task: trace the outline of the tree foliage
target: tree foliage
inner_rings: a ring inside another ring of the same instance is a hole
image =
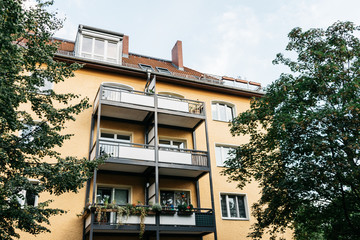
[[[63,157],[53,148],[62,146],[64,141],[70,138],[70,134],[61,134],[67,121],[75,120],[74,116],[89,107],[88,99],[80,99],[77,95],[69,93],[60,94],[50,90],[42,91],[46,79],[55,84],[73,76],[73,72],[82,66],[75,64],[68,65],[62,62],[53,61],[53,56],[59,46],[52,40],[53,33],[62,26],[62,21],[57,19],[55,13],[51,13],[46,10],[53,2],[39,2],[33,8],[24,8],[22,0],[2,0],[0,4],[0,239],[9,239],[19,237],[18,230],[24,231],[34,235],[44,232],[49,232],[46,226],[49,222],[49,217],[65,211],[49,207],[50,201],[43,201],[42,197],[37,207],[29,205],[20,205],[24,200],[24,191],[36,195],[45,192],[56,195],[68,192],[76,192],[91,175],[92,169],[96,167],[97,161],[91,162],[73,157]],[[27,105],[31,110],[25,111]],[[35,180],[38,184],[34,184],[31,180]]]
[[[250,109],[240,114],[231,124],[231,134],[236,135],[249,135],[251,140],[236,150],[237,157],[227,162],[228,168],[223,171],[230,181],[237,181],[240,188],[253,179],[260,184],[261,194],[259,201],[252,206],[253,214],[257,221],[254,225],[250,236],[254,239],[260,239],[265,232],[271,234],[274,239],[288,227],[293,228],[296,239],[360,239],[360,68],[360,41],[355,35],[359,33],[360,28],[350,22],[337,22],[325,30],[321,29],[311,29],[303,32],[301,28],[294,28],[289,34],[289,41],[286,50],[295,52],[298,57],[295,61],[278,54],[273,63],[287,65],[293,73],[284,74],[267,88],[264,97],[252,100]]]

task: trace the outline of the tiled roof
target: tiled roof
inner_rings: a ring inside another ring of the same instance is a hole
[[[143,64],[151,66],[155,72],[159,72],[155,67],[164,68],[169,70],[173,76],[179,77],[201,81],[209,82],[221,85],[224,85],[224,80],[234,81],[234,84],[241,83],[244,87],[249,88],[249,84],[256,88],[261,88],[261,84],[254,82],[249,82],[246,80],[237,79],[229,77],[223,76],[218,76],[206,74],[189,68],[184,66],[184,70],[180,70],[169,60],[160,59],[141,55],[133,53],[129,53],[127,57],[122,57],[122,65],[128,67],[139,69],[142,69],[138,64]],[[74,42],[60,39],[54,39],[54,41],[60,42],[58,53],[65,55],[74,55]]]
[[[188,75],[192,75],[197,77],[201,77],[203,74],[190,68],[184,67],[184,70],[180,70],[175,67],[172,63],[171,61],[164,60],[153,58],[142,56],[137,54],[129,53],[129,57],[127,58],[122,58],[123,63],[126,67],[127,64],[128,66],[135,65],[139,68],[138,64],[145,64],[153,67],[154,70],[156,70],[156,67],[164,68],[168,69],[171,73],[178,73],[175,75],[182,75],[180,74]]]

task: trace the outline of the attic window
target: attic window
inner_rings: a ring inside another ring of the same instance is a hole
[[[155,70],[151,67],[153,66],[143,64],[139,64],[140,68],[147,71],[153,71]]]
[[[172,73],[166,68],[156,67],[159,73],[170,74]]]

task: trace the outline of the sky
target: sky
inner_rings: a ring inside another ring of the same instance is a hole
[[[360,0],[354,0],[259,0],[183,0],[179,1],[163,0],[101,0],[55,0],[53,11],[57,11],[59,17],[66,18],[63,28],[54,36],[69,40],[75,40],[78,25],[82,24],[123,33],[130,37],[129,52],[165,59],[171,59],[171,50],[177,40],[181,40],[183,45],[183,56],[184,66],[203,72],[223,76],[238,77],[251,81],[260,82],[264,87],[278,78],[282,72],[288,72],[287,67],[271,64],[277,53],[283,53],[287,56],[291,56],[285,51],[288,40],[287,34],[295,27],[301,27],[304,31],[313,28],[326,28],[337,21],[350,21],[360,25]]]

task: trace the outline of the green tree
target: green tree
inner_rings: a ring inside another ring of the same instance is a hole
[[[90,176],[97,163],[73,157],[62,157],[59,152],[54,151],[54,147],[61,147],[65,139],[69,139],[71,135],[61,133],[66,122],[70,120],[76,120],[74,116],[89,107],[88,99],[80,99],[76,94],[58,94],[51,90],[43,90],[47,80],[53,83],[57,83],[73,76],[73,72],[82,66],[75,64],[70,65],[52,60],[58,46],[52,39],[53,33],[62,26],[62,21],[57,19],[55,13],[51,13],[46,10],[53,2],[39,2],[33,8],[25,9],[21,0],[1,0],[0,5],[0,239],[11,239],[19,237],[18,230],[24,231],[34,235],[44,232],[49,232],[46,226],[49,222],[49,217],[65,211],[49,207],[50,200],[41,202],[35,207],[29,203],[24,205],[19,203],[32,200],[25,197],[38,195],[43,192],[58,195],[68,192],[76,192]],[[23,110],[25,105],[31,107],[31,113]],[[54,163],[47,163],[44,159],[49,159]],[[35,179],[37,184],[33,184],[31,179]]]
[[[360,28],[349,22],[338,22],[325,29],[311,29],[307,31],[295,27],[289,34],[289,41],[286,50],[295,52],[298,56],[295,62],[279,53],[273,63],[277,64],[282,63],[290,68],[292,74],[284,74],[267,88],[264,97],[252,101],[249,110],[240,114],[231,124],[231,134],[236,135],[250,135],[250,141],[236,149],[237,158],[227,161],[227,168],[223,172],[232,181],[237,181],[240,188],[249,182],[255,180],[260,184],[261,194],[259,201],[252,206],[253,214],[257,222],[253,226],[250,236],[254,239],[260,239],[265,232],[270,233],[275,240],[286,227],[294,229],[295,237],[299,239],[360,239],[360,68],[360,41],[355,35],[359,33]]]

